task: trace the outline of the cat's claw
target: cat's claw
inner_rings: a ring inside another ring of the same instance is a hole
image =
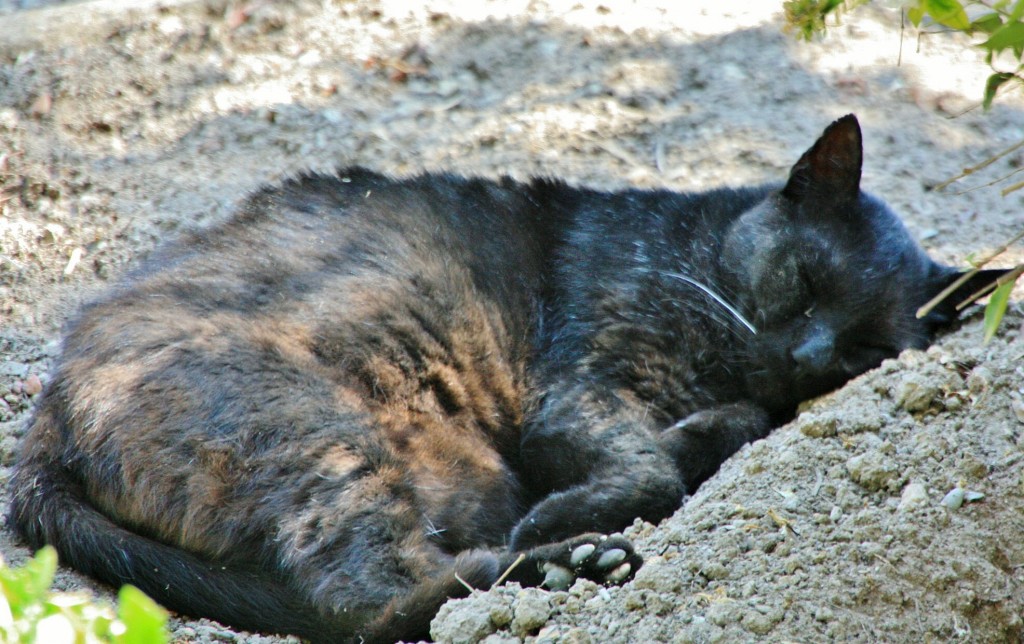
[[[541,586],[552,591],[562,591],[568,589],[571,584],[575,581],[576,577],[572,570],[550,562],[544,564],[545,576]]]

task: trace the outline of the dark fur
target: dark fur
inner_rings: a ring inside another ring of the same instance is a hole
[[[908,347],[925,347],[935,328],[953,318],[949,306],[920,322],[913,312],[957,274],[928,260],[884,204],[860,192],[861,141],[856,119],[836,121],[781,185],[686,194],[658,191],[599,192],[541,180],[525,184],[433,175],[396,180],[360,169],[300,177],[252,196],[234,219],[166,247],[117,290],[87,307],[71,326],[60,362],[31,423],[12,482],[12,525],[33,547],[52,542],[65,563],[111,583],[133,582],[173,609],[248,629],[296,633],[315,640],[422,637],[439,604],[470,586],[487,588],[522,551],[527,558],[510,577],[526,584],[541,584],[546,561],[569,567],[571,551],[582,542],[598,547],[574,572],[601,581],[614,576],[598,556],[617,547],[634,571],[641,562],[623,538],[601,539],[640,518],[658,522],[738,448],[791,417],[798,402],[828,390]],[[754,335],[695,281],[731,302],[759,331]]]

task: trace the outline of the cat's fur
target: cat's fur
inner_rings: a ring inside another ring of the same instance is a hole
[[[71,325],[58,366],[32,421],[13,477],[11,523],[30,545],[54,544],[64,562],[110,583],[132,582],[173,609],[249,629],[292,632],[317,640],[419,638],[444,598],[492,584],[521,551],[526,557],[509,578],[538,585],[551,563],[600,581],[621,581],[641,564],[626,539],[598,535],[621,530],[637,517],[658,522],[738,448],[791,417],[799,401],[826,391],[908,347],[925,347],[936,328],[954,318],[950,301],[922,321],[913,312],[957,275],[928,259],[882,202],[860,192],[861,134],[854,116],[836,121],[794,167],[786,184],[687,194],[660,191],[600,192],[544,180],[523,183],[432,175],[396,180],[361,169],[301,177],[256,193],[229,222],[191,235],[158,253],[120,288],[87,307]]]

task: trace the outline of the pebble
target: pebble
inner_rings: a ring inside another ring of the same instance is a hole
[[[517,595],[513,610],[513,617],[511,623],[511,631],[518,636],[524,636],[535,631],[545,624],[551,616],[552,610],[548,595],[542,591],[532,590],[522,590]]]
[[[0,375],[8,376],[12,376],[16,378],[23,378],[28,375],[30,368],[29,364],[11,361],[0,362]]]
[[[939,398],[941,393],[939,388],[932,380],[915,373],[908,373],[897,386],[897,391],[895,397],[898,405],[911,413],[918,413],[927,411],[935,400]]]
[[[469,600],[450,602],[442,607],[431,623],[430,632],[432,640],[442,642],[477,642],[495,631],[496,627],[492,621],[488,610],[481,610],[475,597]]]
[[[1024,399],[1018,394],[1011,399],[1010,406],[1014,416],[1018,422],[1024,424]]]
[[[511,606],[503,601],[492,605],[488,614],[491,622],[498,628],[503,628],[508,626],[512,621],[514,616]]]
[[[684,581],[679,571],[668,565],[659,557],[654,557],[644,563],[634,578],[633,587],[641,589],[648,589],[658,592],[677,593],[682,590]]]
[[[713,602],[708,608],[705,614],[708,621],[718,626],[723,626],[738,621],[742,616],[739,606],[733,601],[725,600],[721,601]]]
[[[41,380],[37,374],[30,374],[24,382],[23,387],[24,393],[29,396],[36,396],[42,391],[43,387]]]
[[[986,366],[977,366],[971,371],[966,380],[966,383],[969,391],[976,396],[983,393],[988,389],[993,378],[991,371]]]
[[[872,451],[849,458],[846,464],[847,470],[853,480],[864,488],[873,491],[878,491],[890,487],[898,477],[898,471],[894,463],[877,451]]]
[[[813,438],[823,438],[835,436],[837,433],[838,421],[834,416],[830,416],[807,413],[801,415],[799,422],[799,430],[806,436]]]
[[[722,564],[718,562],[709,562],[702,567],[700,571],[708,580],[718,580],[727,578],[729,575],[729,570]]]
[[[957,487],[946,494],[940,502],[941,505],[951,510],[955,510],[961,507],[964,501],[965,496],[963,488]]]
[[[766,635],[773,629],[777,620],[773,621],[772,616],[756,611],[745,611],[741,619],[741,625],[748,631],[757,635]]]
[[[898,511],[903,511],[926,504],[928,500],[928,496],[926,488],[921,483],[910,483],[904,487],[898,507]]]

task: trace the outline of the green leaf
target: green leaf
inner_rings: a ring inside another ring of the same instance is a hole
[[[937,22],[943,25],[959,30],[969,30],[971,24],[963,7],[959,0],[923,0],[921,4],[931,17]]]
[[[988,77],[984,91],[983,106],[984,109],[989,109],[997,91],[1000,86],[1011,79],[1015,78],[1014,74],[1005,72],[993,73]]]
[[[984,322],[984,343],[988,343],[993,338],[1004,315],[1007,308],[1010,294],[1014,286],[1014,282],[1011,281],[1001,285],[993,293],[985,309]]]
[[[45,546],[23,566],[17,569],[3,567],[0,571],[0,586],[10,605],[11,613],[15,619],[20,619],[29,609],[36,609],[44,601],[55,574],[57,566],[57,552],[50,546]]]
[[[825,20],[829,14],[841,8],[845,0],[788,0],[783,3],[783,7],[788,28],[796,31],[799,38],[810,41],[815,34],[826,31]]]
[[[991,37],[979,45],[982,47],[996,53],[1008,48],[1018,47],[1024,44],[1024,23],[1018,22],[1010,22],[992,34]]]
[[[1024,15],[1024,0],[1018,0],[1015,5],[1010,15],[1008,20],[1011,22],[1015,22],[1020,20]]]
[[[974,20],[971,25],[971,29],[975,31],[980,31],[989,34],[991,34],[998,30],[1003,24],[1001,17],[996,13],[989,13]]]
[[[908,18],[915,27],[919,27],[925,13],[923,7],[919,5],[919,6],[912,7],[907,10],[907,14]]]
[[[120,644],[164,644],[170,640],[166,626],[168,613],[140,590],[132,585],[125,585],[120,589],[119,596],[118,618],[125,627],[124,632],[115,637],[115,643]]]

